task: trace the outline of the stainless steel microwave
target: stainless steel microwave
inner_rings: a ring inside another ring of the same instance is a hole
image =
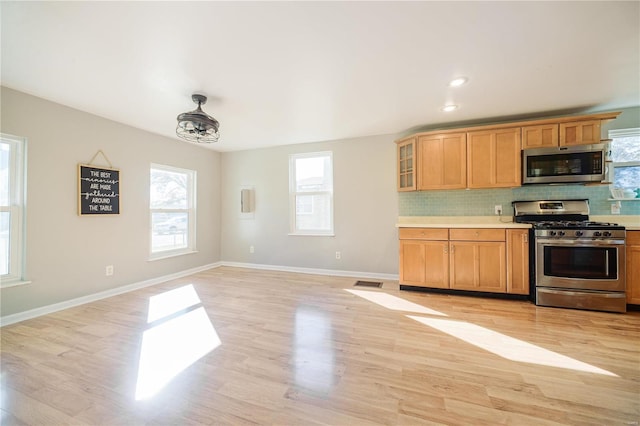
[[[605,172],[605,144],[591,144],[565,147],[541,148],[522,150],[522,184],[561,183],[577,183],[600,182],[604,180]]]

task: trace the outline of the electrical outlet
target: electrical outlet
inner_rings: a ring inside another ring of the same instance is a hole
[[[105,268],[105,276],[113,276],[114,272],[114,266],[112,265],[107,265]]]
[[[253,245],[252,244],[249,248],[249,253],[254,253],[255,251],[255,249]]]
[[[335,256],[336,260],[340,260],[341,258],[341,253],[340,251],[336,251]]]
[[[611,214],[617,214],[619,215],[621,211],[621,202],[619,201],[617,201],[611,204]]]
[[[497,215],[502,215],[502,205],[495,205],[494,208],[494,214]]]

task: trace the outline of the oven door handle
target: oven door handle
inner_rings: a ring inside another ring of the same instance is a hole
[[[606,246],[624,246],[626,241],[617,239],[613,240],[573,240],[551,239],[547,239],[538,237],[536,239],[536,243],[548,245],[559,245],[566,246],[583,247]]]
[[[569,290],[565,289],[557,290],[552,288],[542,287],[537,287],[536,292],[547,293],[560,295],[564,295],[577,296],[582,295],[595,294],[599,297],[604,298],[618,298],[623,299],[627,297],[624,291],[620,292],[605,292],[594,290]]]

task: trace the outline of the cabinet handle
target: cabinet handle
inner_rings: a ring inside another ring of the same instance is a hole
[[[523,243],[527,243],[528,241],[528,233],[527,235],[526,233],[522,235]]]
[[[475,233],[476,238],[477,237],[479,236],[479,232],[477,230]]]
[[[453,245],[451,245],[450,250],[451,253],[454,253],[455,249],[455,246]]]
[[[443,250],[444,254],[448,254],[448,250],[446,246],[442,248],[444,249]]]

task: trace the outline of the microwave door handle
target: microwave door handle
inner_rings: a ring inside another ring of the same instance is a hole
[[[608,278],[609,276],[609,250],[606,250],[605,253],[605,273]]]

